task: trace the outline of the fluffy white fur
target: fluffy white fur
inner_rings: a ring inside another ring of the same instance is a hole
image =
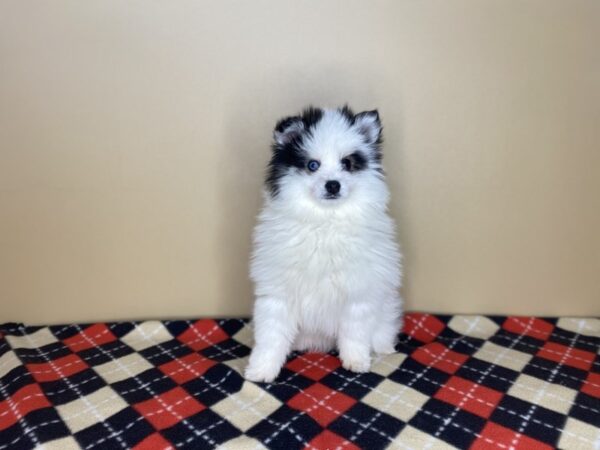
[[[344,367],[355,372],[369,371],[372,352],[385,354],[393,352],[397,334],[401,327],[401,301],[399,294],[401,279],[401,256],[395,240],[394,224],[387,212],[389,194],[376,153],[381,127],[377,113],[357,115],[353,124],[338,110],[325,110],[321,119],[310,131],[301,144],[311,159],[320,161],[319,170],[314,173],[292,167],[281,179],[277,195],[265,194],[264,207],[259,216],[254,236],[254,250],[251,262],[251,277],[255,284],[254,330],[255,343],[245,375],[248,380],[263,382],[274,381],[291,350],[310,351],[327,351],[337,348]],[[340,160],[357,150],[368,157],[368,168],[354,173],[344,170]],[[341,183],[340,198],[326,199],[325,183],[330,179]],[[288,128],[293,132],[304,132],[302,123],[295,123]],[[284,142],[287,137],[285,132],[275,132],[275,142]]]

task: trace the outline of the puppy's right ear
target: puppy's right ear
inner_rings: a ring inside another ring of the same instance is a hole
[[[276,144],[281,145],[285,145],[301,135],[304,130],[304,124],[301,117],[297,116],[292,117],[288,117],[280,120],[277,124],[274,131],[274,139]]]
[[[382,128],[378,110],[372,110],[359,113],[354,118],[354,125],[363,136],[368,144],[376,144],[380,142]]]

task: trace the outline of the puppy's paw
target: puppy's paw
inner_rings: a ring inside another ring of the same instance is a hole
[[[375,353],[385,355],[395,353],[395,347],[398,340],[399,320],[388,324],[385,324],[376,330],[372,338],[372,348]]]
[[[383,355],[388,355],[396,352],[395,347],[396,339],[395,335],[390,337],[380,336],[376,335],[373,340],[373,351],[378,354]]]
[[[388,355],[392,354],[396,352],[395,347],[393,344],[382,344],[384,345],[374,346],[374,352],[380,355]]]
[[[245,371],[245,377],[248,381],[257,382],[264,382],[269,383],[275,380],[280,371],[280,367],[278,365],[265,362],[260,363],[258,362],[250,362]]]
[[[371,363],[369,355],[360,355],[356,354],[354,355],[342,355],[341,358],[342,362],[342,366],[346,369],[353,372],[362,373],[368,372],[370,368]]]

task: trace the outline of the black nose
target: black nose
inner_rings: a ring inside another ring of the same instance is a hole
[[[330,180],[325,183],[325,187],[328,193],[334,195],[340,192],[340,184],[338,181],[334,180]]]

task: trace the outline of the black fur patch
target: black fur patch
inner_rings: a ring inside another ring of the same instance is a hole
[[[276,132],[282,133],[289,127],[297,122],[301,121],[303,125],[302,131],[292,137],[289,141],[284,144],[274,143],[272,147],[272,156],[268,166],[266,184],[272,196],[276,196],[279,191],[279,182],[283,176],[287,173],[290,168],[304,169],[308,160],[308,156],[302,147],[303,140],[311,133],[315,125],[321,120],[323,113],[322,109],[311,107],[307,107],[300,116],[294,116],[285,118],[279,121],[275,128]]]
[[[350,172],[355,172],[363,170],[368,167],[368,160],[362,152],[357,151],[345,157],[342,161],[346,159],[350,161],[349,167],[345,168]],[[344,165],[343,161],[342,163],[343,167]]]
[[[354,123],[355,119],[355,115],[352,110],[348,105],[346,105],[341,108],[338,108],[338,111],[347,119],[348,123],[352,126]]]
[[[323,115],[322,109],[310,106],[304,110],[301,116],[302,122],[303,120],[305,130],[310,132],[312,127],[318,123],[321,119]]]

